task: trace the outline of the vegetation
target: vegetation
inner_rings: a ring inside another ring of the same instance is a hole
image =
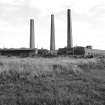
[[[81,59],[65,58],[67,57],[57,58],[28,58],[13,58],[15,57],[8,58],[4,57],[0,57],[0,105],[104,105],[105,103],[105,62],[104,58]]]

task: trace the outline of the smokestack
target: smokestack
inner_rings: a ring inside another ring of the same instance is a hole
[[[73,47],[72,40],[72,30],[71,17],[71,10],[69,8],[67,11],[67,48],[72,48]]]
[[[35,48],[34,35],[34,19],[30,19],[30,48],[33,49]]]
[[[50,51],[54,51],[55,49],[55,33],[54,20],[54,15],[52,13],[51,18],[51,30],[50,43]]]

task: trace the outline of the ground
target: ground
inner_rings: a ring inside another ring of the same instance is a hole
[[[105,103],[105,58],[101,58],[83,59],[66,57],[48,58],[28,58],[4,57],[0,57],[0,105],[59,105],[104,105]]]

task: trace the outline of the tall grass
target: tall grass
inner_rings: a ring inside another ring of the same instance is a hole
[[[33,58],[21,58],[23,59],[17,58],[1,58],[0,61],[0,105],[59,105],[104,105],[105,103],[105,81],[104,74],[105,76],[104,60],[100,59],[80,59],[60,58],[49,59],[41,58],[37,58],[31,59]]]

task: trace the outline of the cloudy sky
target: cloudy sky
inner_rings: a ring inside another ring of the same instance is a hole
[[[55,28],[56,48],[57,48],[66,46],[67,30],[67,25],[66,21],[67,17],[66,18],[67,13],[67,9],[70,8],[72,12],[72,23],[73,45],[76,46],[81,46],[92,45],[94,49],[95,48],[100,49],[105,49],[105,0],[0,0],[0,48],[12,48],[29,47],[29,19],[34,17],[35,21],[35,43],[36,47],[41,48],[48,48],[49,50],[50,42],[50,16],[51,14],[55,14]]]

